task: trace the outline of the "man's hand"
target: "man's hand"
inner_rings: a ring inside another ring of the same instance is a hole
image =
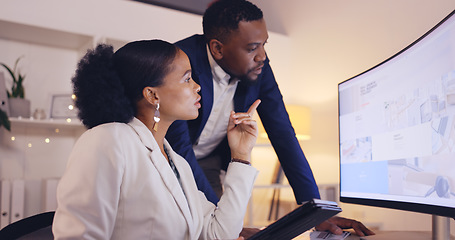
[[[317,226],[316,225],[316,230],[321,231],[329,231],[334,234],[342,234],[343,230],[341,229],[348,229],[352,228],[358,236],[362,236],[375,235],[375,233],[367,228],[362,223],[352,219],[348,219],[340,217],[335,216],[335,217],[330,218]]]

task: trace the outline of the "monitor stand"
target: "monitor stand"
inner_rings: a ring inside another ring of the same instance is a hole
[[[432,215],[432,240],[443,240],[450,239],[450,220],[448,217],[444,217],[435,215]]]

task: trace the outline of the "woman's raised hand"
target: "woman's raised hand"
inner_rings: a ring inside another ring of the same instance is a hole
[[[257,124],[253,117],[261,101],[258,99],[250,106],[249,110],[245,113],[236,113],[232,111],[230,116],[228,125],[227,134],[229,144],[231,151],[231,157],[244,160],[250,162],[251,153],[252,149],[255,145],[258,134],[258,129]]]

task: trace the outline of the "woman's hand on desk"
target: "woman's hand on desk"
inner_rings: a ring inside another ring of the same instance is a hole
[[[329,231],[335,234],[342,234],[343,232],[342,228],[343,229],[348,229],[352,228],[358,236],[363,236],[374,235],[376,234],[361,223],[361,222],[351,219],[344,218],[335,216],[335,217],[330,218],[317,226],[316,225],[316,230],[321,231]]]

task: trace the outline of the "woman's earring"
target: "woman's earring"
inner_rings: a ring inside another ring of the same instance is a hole
[[[158,129],[158,123],[160,120],[159,104],[159,102],[156,107],[156,109],[154,115],[154,119],[155,123],[153,125],[153,130],[156,132]]]

